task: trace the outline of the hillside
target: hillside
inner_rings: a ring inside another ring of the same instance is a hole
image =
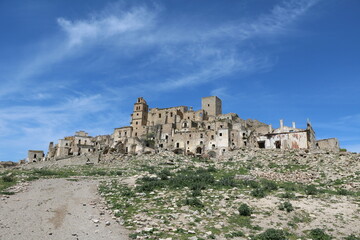
[[[69,182],[86,186],[91,182],[96,186],[105,206],[98,214],[99,226],[104,226],[107,220],[103,217],[105,212],[113,217],[110,227],[117,226],[120,232],[128,232],[131,239],[323,239],[359,239],[360,235],[360,206],[360,154],[347,153],[313,152],[298,150],[245,150],[231,151],[221,158],[213,159],[196,158],[167,152],[134,156],[115,154],[80,156],[57,161],[41,162],[19,166],[10,170],[1,170],[1,218],[5,218],[4,206],[12,203],[14,210],[23,201],[23,197],[41,182],[44,187],[40,192],[50,194],[47,184],[57,182]],[[25,225],[17,214],[6,215],[7,222],[16,217],[18,226]],[[2,220],[0,224],[2,234],[7,234],[13,227],[6,228]],[[88,201],[83,200],[78,207],[90,202],[94,195],[88,195]],[[67,220],[72,221],[70,216],[71,212],[67,210],[64,226]],[[61,198],[64,204],[71,202],[70,198]],[[87,233],[95,235],[96,226],[93,231]],[[39,201],[34,197],[27,201]],[[114,230],[110,236],[118,234]],[[64,236],[56,239],[69,239]]]

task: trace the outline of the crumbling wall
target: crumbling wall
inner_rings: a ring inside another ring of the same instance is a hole
[[[316,145],[318,149],[320,149],[334,152],[338,152],[340,148],[339,147],[339,143],[337,138],[331,138],[327,139],[324,139],[316,141]]]

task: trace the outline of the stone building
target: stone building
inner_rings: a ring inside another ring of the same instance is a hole
[[[55,146],[51,141],[46,159],[58,159],[101,151],[105,153],[114,151],[126,154],[134,154],[167,150],[183,154],[197,155],[220,156],[226,152],[241,148],[292,149],[314,149],[318,148],[337,151],[339,148],[337,140],[328,139],[316,141],[315,133],[309,121],[306,129],[296,128],[295,123],[290,127],[284,125],[280,119],[280,128],[274,129],[269,125],[252,119],[244,120],[234,113],[222,114],[222,101],[216,95],[202,98],[201,109],[195,110],[186,106],[180,106],[165,108],[150,108],[144,98],[140,97],[134,103],[130,126],[115,128],[113,134],[92,137],[83,131],[77,131],[75,135],[60,139]]]
[[[327,138],[329,139],[324,139],[316,141],[316,145],[318,149],[321,149],[329,151],[334,151],[338,152],[340,150],[339,143],[337,138]]]
[[[296,128],[295,122],[292,123],[292,127],[284,126],[283,124],[283,120],[280,120],[280,128],[273,130],[270,124],[269,128],[268,133],[262,135],[257,138],[257,147],[261,148],[274,149],[276,148],[281,149],[315,149],[316,147],[315,133],[310,123],[308,121],[306,129],[302,129]]]
[[[45,156],[44,153],[44,151],[40,150],[28,150],[28,156],[26,160],[28,161],[26,162],[36,162],[43,161]]]

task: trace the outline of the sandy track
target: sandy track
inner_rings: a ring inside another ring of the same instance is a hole
[[[43,239],[71,239],[69,240],[84,239],[88,240],[97,239],[105,239],[109,240],[113,239],[122,240],[128,239],[128,232],[120,225],[104,210],[99,196],[97,193],[97,187],[98,181],[92,180],[87,180],[71,181],[64,179],[43,179],[31,183],[26,190],[11,196],[9,198],[0,200],[0,240]],[[110,225],[105,225],[106,221],[110,221]],[[100,223],[95,223],[97,219]]]

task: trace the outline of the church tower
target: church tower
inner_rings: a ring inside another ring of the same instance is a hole
[[[144,134],[145,134],[145,128],[147,123],[148,113],[148,106],[145,100],[141,97],[139,97],[134,105],[133,114],[131,114],[131,125],[133,129],[132,136],[135,137],[139,137]]]

